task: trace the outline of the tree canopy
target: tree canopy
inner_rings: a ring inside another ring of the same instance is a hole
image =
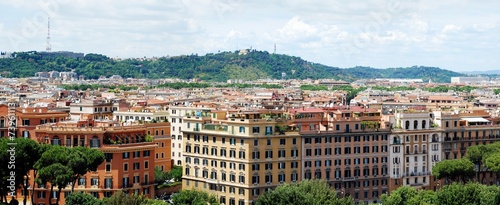
[[[456,76],[464,76],[464,74],[433,67],[415,66],[403,68],[397,68],[377,69],[369,67],[356,67],[343,69],[306,61],[298,57],[280,54],[272,54],[265,51],[250,50],[241,54],[241,51],[212,53],[201,56],[195,54],[172,57],[163,57],[147,59],[135,59],[115,60],[100,54],[87,54],[82,58],[65,57],[54,55],[48,55],[34,51],[13,53],[17,57],[0,59],[0,71],[4,77],[27,77],[34,76],[35,72],[46,71],[72,71],[91,79],[96,79],[102,76],[120,75],[126,78],[150,78],[154,79],[163,78],[198,79],[209,81],[225,82],[230,79],[252,80],[265,78],[282,79],[282,73],[286,74],[284,79],[317,79],[324,78],[349,81],[360,79],[389,78],[420,78],[426,81],[431,80],[435,82],[450,82],[450,78]]]
[[[476,183],[470,183],[464,184],[452,183],[452,184],[443,186],[441,189],[435,192],[430,190],[416,190],[415,188],[407,186],[400,187],[390,193],[390,195],[382,194],[382,204],[387,205],[458,205],[469,204],[492,205],[500,204],[500,187],[496,186],[488,186]]]
[[[330,187],[326,181],[318,180],[305,180],[294,184],[287,184],[281,185],[277,187],[272,191],[266,192],[259,197],[257,201],[257,205],[301,205],[305,204],[316,205],[343,205],[354,204],[351,197],[344,197],[340,198],[338,193]]]
[[[181,190],[181,191],[173,196],[172,199],[173,204],[178,205],[208,205],[206,204],[215,205],[219,205],[218,200],[216,196],[203,191],[197,190]]]
[[[445,160],[439,162],[433,167],[432,171],[432,175],[439,179],[446,178],[456,182],[461,180],[463,183],[473,177],[475,173],[474,165],[471,161],[466,158],[461,159],[457,159]]]

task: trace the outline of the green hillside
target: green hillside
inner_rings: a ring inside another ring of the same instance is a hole
[[[190,79],[197,78],[208,81],[225,81],[229,79],[235,79],[252,80],[265,78],[282,79],[282,73],[286,73],[286,78],[301,79],[314,79],[327,78],[339,80],[352,81],[359,79],[388,78],[420,78],[426,81],[430,79],[435,82],[449,82],[452,76],[463,76],[463,74],[432,67],[418,67],[378,69],[367,67],[357,67],[344,69],[308,62],[298,57],[279,54],[271,54],[265,51],[252,50],[244,54],[238,51],[232,52],[223,52],[215,54],[208,54],[203,56],[193,55],[188,55],[172,57],[163,57],[153,60],[139,60],[135,59],[115,60],[99,54],[88,54],[81,58],[50,57],[38,52],[25,52],[15,53],[16,58],[8,59],[0,59],[0,73],[5,77],[33,77],[35,72],[46,71],[74,71],[88,78],[95,79],[101,76],[121,75],[122,77],[145,78],[173,78]]]

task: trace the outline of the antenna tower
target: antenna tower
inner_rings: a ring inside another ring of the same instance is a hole
[[[51,51],[50,35],[50,16],[48,19],[48,27],[47,40],[46,51],[49,52]]]
[[[276,42],[274,45],[274,54],[276,54]]]

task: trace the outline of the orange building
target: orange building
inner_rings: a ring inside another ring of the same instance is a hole
[[[154,166],[159,168],[163,171],[167,171],[172,169],[173,163],[171,152],[172,152],[170,132],[170,122],[163,122],[159,123],[146,123],[147,134],[154,136],[154,141],[157,146],[155,153],[155,162]]]
[[[155,142],[150,142],[146,141],[146,125],[136,125],[122,126],[118,124],[112,124],[108,121],[92,121],[95,127],[86,127],[86,122],[70,122],[58,123],[52,126],[40,125],[36,127],[34,139],[41,143],[71,147],[78,146],[82,146],[99,149],[105,154],[105,162],[101,164],[96,172],[90,172],[78,180],[74,190],[87,192],[98,198],[109,197],[116,191],[121,190],[127,193],[140,193],[152,198],[154,194],[154,174],[155,152],[156,146]],[[36,187],[34,196],[36,204],[49,204],[51,195],[49,186],[41,185]],[[71,184],[63,189],[64,194],[61,197],[61,203],[64,203],[64,198],[70,194]]]

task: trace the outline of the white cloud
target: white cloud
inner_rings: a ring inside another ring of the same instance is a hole
[[[53,49],[103,53],[110,56],[130,57],[145,56],[178,55],[196,53],[200,54],[253,46],[254,49],[272,51],[276,42],[278,52],[302,57],[308,60],[334,66],[347,67],[363,64],[376,67],[393,67],[413,65],[430,65],[453,69],[466,69],[472,65],[490,68],[500,64],[495,55],[500,49],[497,45],[500,40],[499,32],[500,4],[488,1],[452,0],[435,1],[427,0],[404,1],[400,0],[367,0],[359,3],[347,0],[329,1],[315,0],[293,1],[187,0],[162,1],[158,0],[53,0],[58,3],[51,11],[51,29]],[[15,46],[5,35],[22,35],[27,22],[33,21],[34,17],[47,11],[39,2],[51,1],[13,0],[0,1],[1,24],[0,50],[43,50],[45,46],[46,28],[45,23],[32,35],[28,36]],[[476,58],[470,56],[482,56]]]

